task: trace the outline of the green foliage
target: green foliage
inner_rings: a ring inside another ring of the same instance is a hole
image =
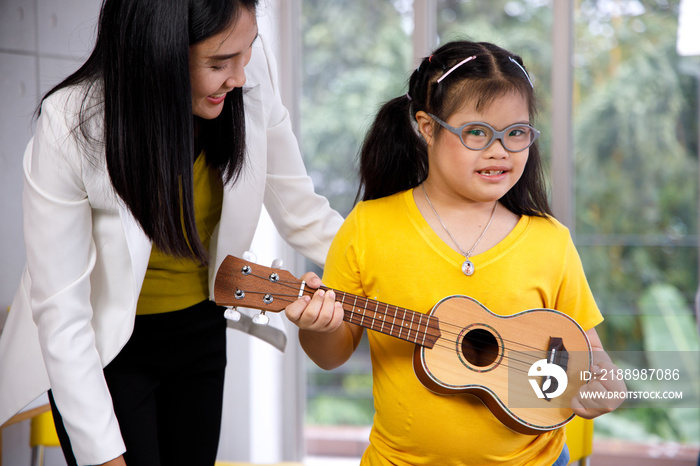
[[[651,362],[659,352],[670,351],[678,352],[679,355],[690,354],[700,351],[700,343],[693,311],[689,307],[681,293],[673,286],[666,284],[655,284],[648,288],[640,298],[640,317],[644,333],[644,348]],[[685,364],[689,369],[694,371],[694,379],[700,383],[699,371],[700,367],[696,360],[693,364],[689,362]]]
[[[697,289],[697,156],[697,131],[689,131],[690,119],[697,121],[692,109],[697,108],[697,80],[682,71],[682,62],[675,52],[678,1],[646,1],[635,2],[639,8],[616,14],[603,8],[595,1],[581,1],[576,21],[576,112],[575,116],[576,224],[575,231],[577,243],[598,248],[581,254],[599,303],[606,313],[617,313],[621,299],[606,299],[622,292],[628,295],[623,308],[636,310],[636,296],[652,283],[667,282],[681,289],[689,300]]]
[[[328,197],[332,206],[345,215],[351,210],[358,185],[355,170],[356,156],[365,133],[381,103],[401,94],[411,67],[411,40],[404,27],[405,15],[400,8],[404,2],[394,1],[348,0],[337,1],[316,0],[304,0],[303,5],[303,56],[304,70],[301,109],[303,115],[301,140],[302,152],[307,159],[307,167],[319,192]]]
[[[330,397],[325,395],[321,395],[309,400],[306,422],[313,425],[351,425],[364,426],[371,425],[374,413],[373,403],[371,399],[365,399],[361,400],[338,397]]]
[[[669,388],[682,390],[685,397],[694,394],[697,402],[700,391],[700,362],[698,358],[700,347],[700,340],[695,319],[682,294],[673,286],[666,284],[655,284],[645,291],[640,300],[641,320],[644,331],[644,353],[649,363],[649,367],[664,368],[669,366],[669,357],[676,359],[689,383],[678,387],[674,384],[669,384]],[[655,422],[653,432],[658,432],[662,437],[684,441],[698,441],[700,437],[700,407],[649,408],[659,415],[665,414],[666,426]]]
[[[698,360],[700,345],[695,319],[683,295],[673,286],[665,284],[655,284],[646,289],[639,299],[640,316],[633,316],[639,321],[642,332],[642,347],[631,353],[638,360],[616,360],[619,368],[680,368],[683,379],[679,381],[663,381],[663,389],[682,392],[687,401],[677,405],[664,405],[662,401],[647,403],[644,407],[622,408],[596,420],[596,432],[598,436],[639,441],[679,441],[697,443],[700,438],[700,407],[694,406],[700,393],[700,364]],[[656,391],[662,388],[658,382],[628,380],[627,384],[628,390],[645,391]]]

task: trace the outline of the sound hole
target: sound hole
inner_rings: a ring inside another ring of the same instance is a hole
[[[462,351],[466,360],[474,366],[483,367],[491,365],[497,358],[499,354],[499,350],[496,337],[486,329],[480,328],[468,331],[462,342]]]

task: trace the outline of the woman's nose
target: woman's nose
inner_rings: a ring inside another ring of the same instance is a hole
[[[226,87],[233,88],[243,87],[246,81],[246,77],[243,64],[237,65],[233,68],[232,74],[227,78],[226,83]]]

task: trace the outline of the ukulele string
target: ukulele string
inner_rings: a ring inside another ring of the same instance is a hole
[[[412,327],[408,328],[396,325],[399,335],[378,330],[381,324],[386,324],[386,320],[362,314],[353,316],[357,318],[353,321],[351,317],[344,320],[354,324],[392,336],[416,344],[424,337],[428,337],[431,334]],[[515,350],[504,345],[504,355],[502,359],[510,364],[504,363],[500,365],[505,368],[512,368],[514,371],[526,373],[531,365],[536,361],[543,358],[548,353],[544,350],[536,349],[544,354],[539,356],[535,356],[530,360],[521,360],[510,354],[521,354],[528,358],[531,354]],[[454,351],[457,343],[457,337],[452,340],[444,337],[436,341],[433,347],[443,348],[450,351]],[[275,294],[276,298],[285,303],[290,304],[298,298],[298,293],[296,294]],[[480,354],[493,355],[495,360],[501,353],[498,351],[490,351],[482,348],[478,350]],[[410,339],[404,338],[402,332],[410,329],[416,336]],[[522,369],[515,367],[516,363],[524,365],[527,369]],[[267,293],[261,292],[249,291],[250,294],[258,294],[263,295]],[[443,333],[454,336],[459,334],[448,331]],[[305,291],[305,294],[312,295],[314,291]],[[367,325],[361,325],[362,320],[368,321]],[[428,317],[435,318],[426,314],[416,313]],[[359,302],[366,298],[358,297]],[[322,287],[325,291],[331,288]],[[337,293],[345,295],[342,291]],[[290,287],[296,291],[295,287],[290,286]],[[399,311],[403,308],[395,308]],[[362,310],[371,310],[362,308]],[[439,343],[442,341],[446,343]]]
[[[391,307],[395,312],[403,311],[432,319],[434,316],[413,311],[379,302],[365,297],[357,296],[356,300],[360,305],[364,304],[364,306],[358,306],[353,303],[353,307],[360,307],[366,311],[371,311],[375,313],[379,312],[379,305],[384,305],[387,313]],[[501,338],[504,343],[510,343],[511,345],[508,349],[512,352],[518,353],[523,352],[512,348],[516,345],[525,349],[525,351],[542,353],[539,357],[546,356],[547,351],[518,341]],[[454,336],[456,341],[463,328],[455,324],[439,320],[441,332]],[[489,343],[486,339],[470,338],[477,343]],[[387,319],[378,319],[368,316],[363,316],[367,319],[371,319],[384,323]],[[345,298],[347,294],[343,292],[336,292],[343,295],[343,303],[345,303]],[[375,303],[375,309],[368,308],[368,304],[372,304]],[[447,330],[448,326],[457,331]],[[354,298],[356,295],[348,295]],[[416,330],[412,328],[410,329],[415,332]],[[497,352],[492,352],[492,354],[497,354]]]
[[[349,294],[341,291],[333,290],[340,297],[343,304],[350,304],[344,300],[349,297],[353,298],[352,307],[364,311],[371,311],[376,315],[381,304],[386,305],[386,312],[393,308],[395,318],[399,311],[404,311],[404,316],[409,313],[419,315],[421,322],[424,317],[429,321],[436,318],[430,315],[417,312],[380,302],[364,297]],[[531,364],[547,355],[548,351],[537,348],[512,340],[502,339],[504,343],[509,343],[531,349],[527,352],[516,350],[503,344],[504,352],[503,359],[515,363],[525,364],[528,368]],[[427,324],[423,324],[426,330],[421,330],[421,323],[418,323],[418,329],[414,328],[413,321],[409,327],[397,326],[399,335],[389,334],[389,335],[418,344],[421,339],[425,339],[432,335],[426,331],[430,328]],[[440,322],[440,331],[455,338],[451,339],[443,337],[437,341],[434,346],[451,350],[456,349],[451,343],[457,344],[462,327],[445,322]],[[374,326],[379,327],[387,324],[387,320],[370,316],[360,312],[355,322],[352,315],[345,321],[378,331]],[[290,290],[295,294],[274,294],[280,301],[290,304],[300,297],[298,291],[301,287],[301,282],[288,282],[281,280],[274,283]],[[477,350],[482,354],[493,355],[496,360],[501,351],[492,351],[481,348]],[[531,361],[518,359],[510,354],[523,355],[519,357],[535,357]],[[316,290],[304,288],[303,294],[312,296]],[[250,275],[261,280],[268,281],[268,277],[252,274]],[[471,338],[476,343],[488,343],[487,341],[476,338]],[[252,294],[268,294],[263,292],[248,291]],[[368,309],[368,304],[375,304],[375,309]],[[460,331],[448,331],[447,327],[455,328]],[[322,286],[318,289],[329,291],[328,287]],[[408,332],[407,337],[402,337],[404,329]],[[439,340],[444,340],[449,344],[440,344]],[[532,356],[531,352],[537,352],[542,354]],[[413,338],[409,338],[411,331],[415,334]],[[528,372],[514,367],[513,370]],[[364,320],[370,323],[364,326]],[[503,367],[512,367],[504,363]]]

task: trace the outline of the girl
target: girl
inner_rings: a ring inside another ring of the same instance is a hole
[[[95,48],[85,65],[43,97],[34,136],[25,153],[24,223],[27,265],[0,342],[0,424],[49,388],[58,431],[68,464],[165,465],[214,465],[218,445],[226,354],[224,311],[210,301],[214,273],[227,254],[241,255],[250,246],[263,202],[283,237],[299,251],[320,264],[342,219],[322,197],[315,195],[278,92],[275,64],[257,29],[255,0],[104,0]]]
[[[457,42],[444,45],[423,61],[410,77],[408,93],[382,106],[362,146],[360,165],[362,199],[344,223],[330,250],[323,278],[325,286],[425,313],[443,298],[452,295],[469,295],[497,314],[506,315],[533,308],[553,308],[570,315],[585,329],[594,351],[594,367],[613,368],[593,328],[603,320],[593,298],[568,231],[551,216],[544,187],[540,156],[536,143],[539,133],[531,124],[536,108],[532,84],[520,57],[489,43]],[[373,370],[373,388],[376,416],[362,465],[533,465],[568,464],[562,429],[535,436],[517,433],[501,424],[474,395],[442,396],[425,389],[413,372],[413,344],[370,330],[369,337]],[[344,363],[357,347],[364,329],[343,321],[343,311],[332,292],[317,291],[307,308],[307,298],[288,306],[287,315],[300,328],[299,337],[304,350],[321,368],[332,369]],[[620,401],[591,401],[579,394],[572,403],[575,413],[588,419],[612,410]],[[624,390],[624,384],[595,381],[582,390]]]

